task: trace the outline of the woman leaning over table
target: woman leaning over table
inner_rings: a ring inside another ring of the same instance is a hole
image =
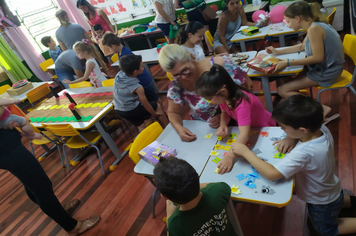
[[[213,49],[216,54],[225,53],[237,53],[237,48],[233,47],[233,42],[229,41],[239,30],[241,26],[253,26],[256,24],[252,22],[248,22],[247,18],[242,5],[240,4],[240,0],[224,0],[225,4],[225,8],[222,13],[219,17],[218,24],[218,28],[214,36],[213,43]]]
[[[219,127],[220,123],[220,111],[219,106],[208,101],[196,94],[194,85],[196,80],[200,77],[203,72],[209,71],[213,64],[218,64],[224,67],[237,84],[241,84],[251,90],[252,90],[252,82],[245,72],[226,57],[214,57],[196,61],[192,60],[190,54],[182,47],[176,44],[170,44],[162,48],[159,54],[159,63],[163,70],[172,74],[173,80],[169,87],[167,95],[168,99],[168,109],[167,111],[169,120],[183,141],[189,142],[196,139],[196,135],[194,134],[188,129],[184,127],[182,122],[183,118],[182,112],[185,105],[189,105],[190,109],[190,115],[191,119],[209,122],[210,127],[215,128]]]

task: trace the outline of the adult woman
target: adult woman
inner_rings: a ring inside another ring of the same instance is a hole
[[[204,0],[174,0],[176,9],[183,7],[185,9],[189,21],[197,21],[203,24],[206,32],[209,30],[209,26],[208,22],[206,22],[201,12],[206,8],[206,4]],[[211,46],[208,41],[207,37],[205,35],[205,40],[209,53],[209,55],[213,55],[213,50]]]
[[[55,15],[59,21],[61,25],[57,30],[56,33],[56,37],[59,44],[63,52],[68,49],[72,49],[73,45],[78,41],[80,41],[86,38],[90,40],[90,38],[85,29],[78,24],[70,22],[67,12],[61,9],[57,11]]]
[[[170,25],[177,26],[176,22],[175,9],[173,2],[174,1],[168,0],[154,0],[154,4],[157,11],[155,19],[155,21],[157,25],[162,31],[164,35],[168,42],[169,43],[174,43],[174,37],[172,40],[169,36],[170,29]]]
[[[76,5],[78,9],[82,10],[85,16],[87,21],[91,28],[91,32],[94,32],[93,28],[94,26],[100,24],[104,32],[114,32],[114,29],[107,15],[102,9],[95,7],[92,6],[88,1],[84,0],[78,0]]]
[[[224,0],[226,6],[222,13],[219,17],[218,24],[218,28],[214,36],[213,45],[213,49],[217,54],[222,53],[236,53],[236,48],[232,47],[234,43],[230,41],[230,40],[240,28],[242,26],[252,26],[256,23],[248,22],[243,8],[241,4],[240,5],[240,0]]]
[[[21,181],[29,198],[42,209],[41,210],[55,221],[69,233],[69,235],[79,235],[92,228],[100,222],[100,216],[93,216],[83,221],[78,221],[72,218],[68,213],[70,210],[71,214],[79,204],[79,200],[75,201],[78,203],[69,206],[66,211],[59,202],[53,191],[52,184],[50,180],[37,160],[21,143],[21,135],[17,130],[13,129],[12,130],[0,129],[0,146],[2,153],[0,156],[0,169],[7,170],[11,172],[16,177]],[[9,128],[19,127],[18,123],[12,123]]]
[[[169,120],[180,136],[183,141],[192,141],[196,139],[196,135],[182,125],[183,116],[182,116],[183,106],[187,104],[190,106],[190,111],[191,119],[205,121],[209,122],[211,127],[216,128],[220,126],[220,117],[218,105],[209,102],[196,94],[194,85],[196,80],[200,77],[202,73],[209,70],[213,64],[217,64],[222,65],[226,69],[237,84],[243,84],[250,89],[252,88],[252,83],[249,77],[242,70],[226,57],[214,57],[196,61],[192,60],[188,52],[180,46],[175,44],[171,44],[162,48],[159,54],[159,62],[163,70],[167,71],[173,75],[173,80],[170,86],[167,95],[168,99],[168,109],[167,111]]]

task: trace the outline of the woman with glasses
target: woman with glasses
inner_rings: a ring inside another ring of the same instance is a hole
[[[196,94],[194,85],[196,81],[204,72],[209,71],[211,67],[215,64],[223,66],[233,79],[236,84],[240,84],[252,91],[252,82],[245,72],[226,57],[214,57],[205,59],[198,61],[194,61],[186,50],[180,46],[175,44],[171,44],[162,48],[159,54],[159,62],[163,70],[164,70],[172,74],[173,80],[169,87],[167,95],[168,99],[168,109],[167,111],[169,120],[180,136],[181,140],[189,142],[195,140],[197,136],[188,129],[183,126],[182,119],[183,121],[182,113],[184,105],[189,105],[190,109],[190,115],[192,120],[200,120],[208,122],[211,128],[218,128],[220,124],[220,110],[218,105],[210,102],[201,97]]]

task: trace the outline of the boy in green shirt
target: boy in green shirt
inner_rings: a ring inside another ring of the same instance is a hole
[[[182,236],[186,235],[193,236],[208,235],[235,236],[236,234],[228,218],[226,208],[230,198],[231,190],[229,186],[225,183],[221,183],[199,184],[199,177],[197,173],[191,165],[185,161],[174,157],[161,158],[159,163],[155,166],[154,173],[154,178],[156,183],[156,187],[167,200],[167,223],[168,235],[173,236]],[[175,206],[173,202],[180,205]]]

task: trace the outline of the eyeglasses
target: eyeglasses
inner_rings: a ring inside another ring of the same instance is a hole
[[[176,79],[180,79],[182,76],[186,76],[190,75],[191,72],[189,66],[188,66],[184,68],[180,73],[172,75],[172,78],[178,80]]]

